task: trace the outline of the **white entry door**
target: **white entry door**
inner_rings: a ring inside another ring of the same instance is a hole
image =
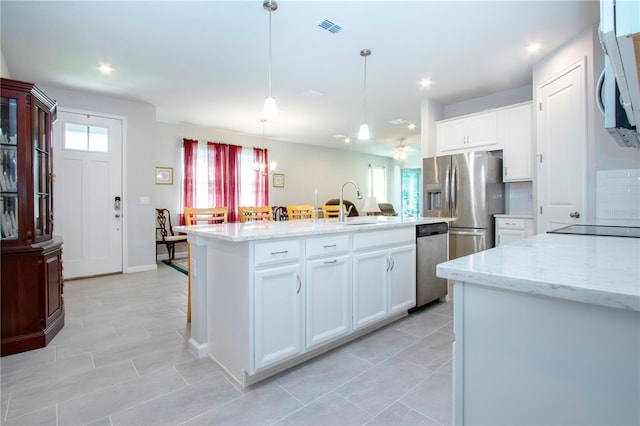
[[[572,224],[584,223],[586,212],[586,155],[587,149],[585,64],[581,61],[549,81],[538,87],[538,148],[539,180],[538,193],[539,205],[538,209],[538,232],[545,232]]]
[[[54,183],[54,233],[63,237],[64,278],[74,278],[121,272],[123,268],[122,255],[123,204],[122,199],[122,145],[123,125],[122,120],[79,113],[59,111],[57,121],[54,126],[54,169],[56,177]]]

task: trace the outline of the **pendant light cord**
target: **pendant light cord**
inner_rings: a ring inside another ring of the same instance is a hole
[[[272,97],[272,42],[272,23],[271,25],[272,12],[273,11],[269,10],[269,66],[268,75],[269,93],[269,97]]]
[[[367,55],[365,55],[364,58],[364,75],[363,96],[363,123],[366,123],[366,102],[367,82]]]

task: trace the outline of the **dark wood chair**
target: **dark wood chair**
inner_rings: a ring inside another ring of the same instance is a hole
[[[170,263],[175,257],[175,244],[178,243],[187,241],[187,236],[179,234],[178,235],[174,234],[171,221],[170,211],[165,208],[156,208],[157,213],[156,220],[156,258],[158,245],[164,245],[167,247]]]

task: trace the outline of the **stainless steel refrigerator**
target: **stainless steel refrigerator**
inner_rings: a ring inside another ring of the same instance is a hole
[[[450,223],[449,234],[449,259],[454,259],[494,247],[494,214],[504,213],[504,185],[502,181],[502,160],[484,151],[428,158],[423,159],[424,217],[456,217],[455,222]]]

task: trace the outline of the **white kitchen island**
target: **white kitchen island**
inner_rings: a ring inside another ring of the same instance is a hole
[[[174,227],[178,231],[188,233],[191,257],[191,326],[190,349],[199,357],[210,356],[242,385],[251,384],[365,334],[405,315],[416,302],[416,224],[449,222],[444,218],[411,218],[377,216],[350,218],[342,224],[336,220],[317,221],[281,221]]]
[[[438,276],[454,280],[453,424],[494,425],[640,425],[640,238],[630,238],[575,235],[541,234],[533,237],[437,265]]]

